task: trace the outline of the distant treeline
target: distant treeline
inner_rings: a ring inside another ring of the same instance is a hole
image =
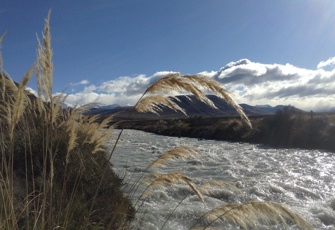
[[[250,117],[253,126],[252,130],[238,118],[219,118],[215,117],[211,118],[198,116],[187,119],[169,119],[150,121],[131,121],[120,123],[120,127],[125,128],[137,129],[162,135],[186,137],[192,137],[202,139],[208,139],[265,144],[273,147],[288,148],[318,149],[331,151],[335,152],[335,114],[319,113],[310,112],[310,113],[296,111],[293,107],[287,106],[280,110],[274,115],[255,117]]]

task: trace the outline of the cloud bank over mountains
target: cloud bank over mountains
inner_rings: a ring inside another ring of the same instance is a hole
[[[329,70],[329,66],[334,66],[335,62],[335,57],[319,63],[316,69],[304,69],[288,64],[284,65],[280,64],[265,64],[253,62],[247,59],[243,59],[238,61],[229,63],[218,71],[206,71],[199,73],[221,82],[225,88],[231,92],[238,103],[246,103],[252,105],[261,105],[268,104],[273,106],[281,104],[284,105],[291,105],[306,110],[325,110],[335,107],[335,68]],[[69,93],[66,102],[71,105],[81,105],[89,103],[113,104],[126,105],[134,105],[143,93],[147,87],[160,78],[172,72],[165,71],[163,72],[158,72],[150,76],[144,75],[139,75],[132,77],[126,76],[104,82],[99,85],[91,84],[84,79],[80,83],[74,84],[76,92]]]

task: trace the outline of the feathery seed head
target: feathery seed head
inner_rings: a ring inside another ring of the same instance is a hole
[[[290,210],[286,207],[284,205],[272,202],[262,202],[257,201],[241,204],[227,204],[214,209],[209,212],[203,216],[203,219],[209,222],[209,226],[213,223],[217,222],[221,222],[228,221],[236,224],[240,226],[245,229],[252,227],[257,228],[257,223],[262,222],[268,224],[273,223],[273,222],[277,224],[281,223],[287,226],[287,221],[294,223],[299,227],[306,230],[312,230],[313,228],[308,222],[299,215]]]
[[[162,78],[157,81],[149,87],[147,89],[144,94],[145,95],[148,93],[155,95],[162,95],[162,93],[166,94],[173,97],[175,93],[184,94],[191,94],[201,101],[210,106],[214,108],[217,108],[213,102],[205,95],[210,91],[214,93],[219,97],[234,107],[244,121],[251,127],[252,126],[250,121],[243,111],[240,105],[235,102],[228,91],[224,89],[222,85],[218,82],[211,78],[201,75],[182,75],[179,73],[173,73]],[[142,112],[153,112],[157,113],[160,109],[159,105],[163,105],[173,109],[181,111],[185,113],[178,105],[178,107],[174,104],[171,103],[171,99],[169,100],[164,99],[161,96],[157,97],[153,97],[146,99],[146,97],[142,97],[135,109]],[[155,99],[157,100],[155,103]],[[144,102],[142,103],[142,99]]]
[[[139,112],[151,112],[157,114],[162,111],[162,107],[165,106],[173,110],[181,112],[187,116],[187,115],[184,109],[182,108],[172,100],[173,98],[177,100],[179,100],[175,97],[168,97],[161,95],[148,95],[150,96],[143,97],[136,106],[135,109]]]
[[[233,185],[223,181],[209,181],[201,183],[199,190],[204,194],[214,194],[216,190],[214,189],[226,189],[232,191],[241,193],[241,191]]]
[[[169,173],[165,174],[155,173],[148,176],[145,181],[148,185],[149,183],[148,187],[158,187],[156,186],[162,187],[163,185],[161,184],[166,183],[172,184],[177,183],[182,183],[186,184],[190,187],[192,191],[194,191],[199,198],[204,204],[204,200],[203,196],[194,183],[192,179],[180,173],[176,172],[172,173]]]
[[[151,165],[147,168],[153,167],[164,166],[164,165],[168,160],[177,159],[175,158],[185,159],[191,157],[195,157],[198,153],[199,152],[195,149],[191,147],[187,146],[178,146],[168,151],[161,155],[161,156],[151,163]]]

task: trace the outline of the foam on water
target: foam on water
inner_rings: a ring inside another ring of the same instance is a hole
[[[202,151],[199,156],[185,160],[174,161],[161,168],[148,169],[149,171],[162,173],[173,172],[180,172],[194,179],[197,184],[208,181],[224,181],[235,185],[242,193],[236,193],[223,189],[213,188],[212,193],[204,195],[206,206],[201,201],[191,190],[187,185],[181,184],[157,189],[142,201],[137,203],[138,213],[132,224],[135,229],[159,229],[169,217],[164,229],[182,230],[191,227],[193,223],[207,211],[226,203],[239,203],[254,200],[279,202],[287,205],[307,219],[317,229],[335,229],[335,154],[314,150],[282,149],[274,149],[259,145],[232,143],[208,140],[200,140],[189,138],[179,138],[160,136],[139,131],[125,130],[112,158],[113,166],[116,172],[125,177],[126,189],[140,178],[145,168],[161,154],[177,146],[184,145],[195,147]],[[134,204],[147,187],[141,184],[132,199]],[[259,229],[285,229],[281,224],[270,226],[259,226]],[[236,229],[235,225],[228,223],[224,223],[224,229]],[[289,229],[297,229],[294,225]]]

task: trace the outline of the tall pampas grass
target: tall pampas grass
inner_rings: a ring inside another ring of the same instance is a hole
[[[43,41],[41,42],[39,38],[37,38],[38,44],[38,53],[37,72],[38,92],[39,98],[43,98],[47,101],[51,101],[52,99],[52,89],[53,73],[53,69],[52,58],[53,54],[51,46],[50,22],[50,19],[51,11],[49,11],[47,18],[46,18],[44,26]]]
[[[121,193],[121,179],[115,175],[108,160],[105,144],[112,136],[113,126],[108,125],[112,118],[102,119],[98,116],[88,117],[83,115],[84,107],[65,108],[62,106],[67,96],[52,96],[53,71],[50,26],[50,11],[44,25],[43,39],[38,41],[37,60],[18,84],[13,82],[3,68],[2,56],[0,51],[0,133],[0,229],[126,229],[128,220],[133,214],[133,210],[129,200]],[[37,79],[38,97],[31,94],[26,91],[27,84],[34,75]],[[0,42],[5,37],[1,35]]]
[[[13,106],[11,109],[12,113],[11,116],[6,116],[11,119],[10,124],[10,136],[12,139],[13,135],[15,126],[17,125],[19,121],[25,110],[25,107],[29,105],[30,101],[27,96],[25,92],[25,88],[27,84],[30,80],[33,75],[34,67],[36,66],[32,66],[28,71],[19,84],[14,95],[14,99],[15,99]]]

